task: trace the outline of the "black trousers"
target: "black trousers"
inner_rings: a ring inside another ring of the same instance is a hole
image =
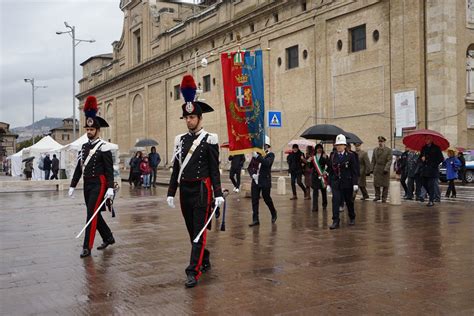
[[[152,167],[151,170],[152,170],[151,177],[151,182],[149,182],[153,185],[157,184],[156,183],[157,169],[157,167]]]
[[[409,195],[407,183],[406,183],[408,176],[407,177],[407,172],[402,172],[401,175],[400,182],[404,190],[405,196],[407,196]]]
[[[263,188],[259,186],[252,180],[251,189],[251,193],[252,205],[253,215],[252,217],[254,222],[258,222],[259,220],[259,204],[260,194],[261,194],[265,203],[269,209],[272,216],[272,217],[276,215],[276,210],[273,203],[272,199],[270,195],[271,191],[271,187],[265,187]]]
[[[334,222],[339,222],[340,220],[339,214],[340,216],[339,208],[342,203],[345,202],[347,206],[348,210],[349,218],[351,219],[355,219],[355,214],[353,196],[353,188],[344,188],[332,187],[332,204],[333,216],[332,218]]]
[[[408,191],[407,193],[407,197],[409,198],[413,198],[415,189],[415,177],[408,177],[407,184]],[[418,197],[419,193],[417,196]]]
[[[319,183],[315,183],[314,180],[312,184],[313,192],[313,197],[312,210],[318,210],[319,191],[321,191],[322,199],[322,204],[323,208],[326,208],[328,203],[327,198],[327,192],[326,188],[322,188],[321,184]],[[320,181],[317,177],[313,175],[313,177],[317,179],[320,183]]]
[[[423,185],[428,193],[430,202],[433,202],[435,198],[435,184],[436,178],[434,177],[422,177],[422,179]]]
[[[229,177],[235,188],[240,188],[241,178],[241,168],[235,168],[237,169],[231,168],[230,171]]]
[[[60,170],[52,170],[52,176],[50,177],[51,181],[53,179],[58,179],[58,171]]]
[[[206,242],[207,230],[204,231],[197,243],[192,242],[197,236],[204,226],[211,212],[211,204],[212,192],[210,179],[205,179],[207,180],[192,182],[181,182],[180,187],[180,200],[181,208],[191,243],[191,251],[189,264],[185,270],[186,274],[193,274],[197,280],[200,277],[201,273],[200,269],[203,263],[209,262],[210,252],[205,248]]]
[[[100,177],[84,180],[84,196],[87,209],[87,218],[86,223],[90,219],[95,212],[97,208],[103,201],[105,193],[107,189],[106,180],[104,175],[98,176]],[[91,250],[93,248],[96,230],[98,230],[104,242],[108,240],[112,237],[112,233],[102,216],[101,212],[106,210],[105,205],[104,205],[86,229],[83,248]]]
[[[454,179],[450,179],[452,180],[448,180],[448,188],[446,193],[446,197],[449,197],[450,195],[454,197],[456,196],[456,190],[454,182]]]
[[[290,172],[291,176],[291,189],[292,187],[293,196],[295,196],[297,195],[296,190],[296,182],[298,185],[303,191],[306,195],[306,189],[302,181],[302,173]]]

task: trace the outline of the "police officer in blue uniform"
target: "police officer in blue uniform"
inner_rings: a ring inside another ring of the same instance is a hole
[[[336,138],[335,146],[337,150],[331,155],[328,168],[330,183],[327,190],[332,193],[333,223],[329,228],[332,230],[340,227],[339,207],[344,200],[348,208],[349,220],[349,225],[355,225],[355,214],[353,196],[353,192],[358,192],[358,165],[356,156],[351,152],[346,149],[347,144],[345,135],[340,134]]]
[[[96,115],[97,109],[97,99],[93,96],[88,96],[84,106],[84,110],[86,118],[85,123],[85,127],[89,141],[83,145],[78,156],[78,162],[71,181],[69,192],[69,196],[72,196],[81,176],[83,176],[84,182],[84,196],[87,209],[87,222],[90,219],[104,199],[108,199],[112,200],[114,196],[113,160],[109,145],[99,138],[100,128],[109,126],[107,122],[102,118]],[[90,256],[93,247],[96,230],[98,230],[104,242],[96,249],[101,250],[115,243],[112,233],[101,214],[105,209],[105,204],[86,229],[83,247],[80,257],[82,258]]]
[[[214,193],[214,200],[217,205],[222,205],[224,201],[220,180],[218,136],[207,132],[202,127],[202,114],[213,111],[212,107],[202,102],[195,101],[196,87],[193,77],[188,75],[183,78],[181,85],[181,91],[186,102],[182,107],[182,118],[186,120],[188,132],[176,136],[173,160],[173,169],[167,195],[167,202],[169,206],[174,208],[174,197],[178,188],[182,213],[192,245],[189,264],[185,270],[187,277],[185,286],[189,288],[196,286],[201,274],[211,269],[210,253],[206,248],[206,230],[201,236],[197,243],[193,242],[205,224],[212,212],[211,207],[212,197]]]

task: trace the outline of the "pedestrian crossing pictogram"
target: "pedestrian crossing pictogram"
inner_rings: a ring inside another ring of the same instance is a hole
[[[280,111],[271,111],[269,112],[268,113],[268,118],[267,116],[268,122],[268,126],[271,127],[280,127],[282,126],[281,113]]]

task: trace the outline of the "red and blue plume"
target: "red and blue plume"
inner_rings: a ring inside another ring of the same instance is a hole
[[[192,102],[195,100],[196,92],[196,85],[194,80],[192,76],[190,75],[185,75],[182,80],[180,88],[185,101],[186,102]]]
[[[95,96],[88,96],[85,102],[83,110],[85,114],[86,117],[95,117],[98,110],[97,100]]]

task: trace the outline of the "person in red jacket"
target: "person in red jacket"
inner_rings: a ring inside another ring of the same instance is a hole
[[[145,189],[150,187],[151,168],[149,164],[148,157],[145,156],[140,164],[140,170],[143,177],[143,186]]]

